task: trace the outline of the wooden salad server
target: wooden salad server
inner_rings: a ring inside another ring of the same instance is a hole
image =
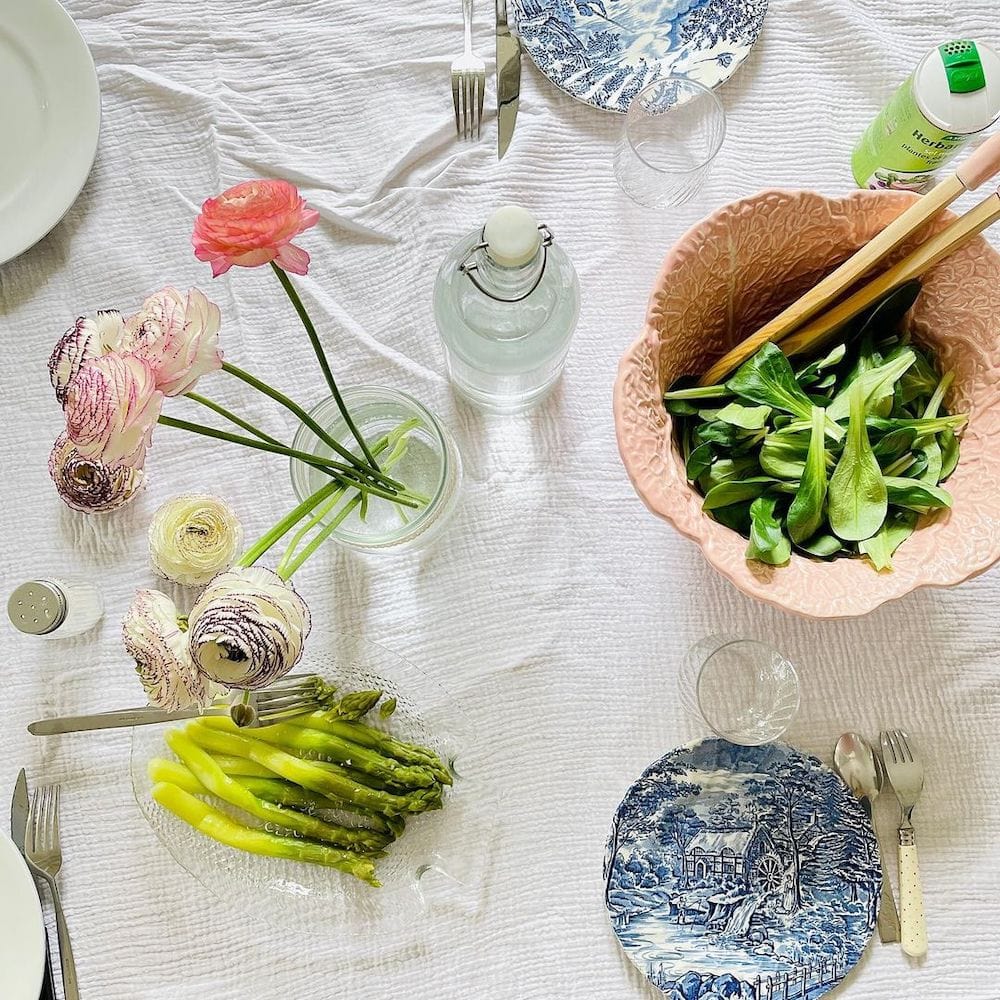
[[[700,379],[699,385],[711,385],[722,381],[767,342],[781,341],[830,304],[908,237],[967,191],[976,189],[1000,171],[1000,132],[982,143],[959,167],[956,171],[919,199],[876,236],[811,289],[748,338],[740,343],[711,366]]]
[[[922,244],[908,256],[833,308],[781,342],[781,349],[788,356],[802,353],[817,345],[846,322],[888,293],[906,282],[918,277],[965,244],[1000,218],[1000,191],[993,193],[934,237]]]

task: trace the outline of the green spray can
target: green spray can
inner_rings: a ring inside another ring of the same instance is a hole
[[[852,169],[857,184],[862,188],[907,190],[922,193],[933,186],[933,173],[952,157],[971,136],[993,124],[1000,116],[1000,56],[986,45],[970,40],[954,40],[938,46],[923,58],[910,78],[902,84],[860,138],[853,152]]]

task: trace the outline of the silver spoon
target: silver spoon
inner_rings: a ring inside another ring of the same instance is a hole
[[[882,773],[874,750],[870,743],[857,733],[849,732],[841,736],[836,745],[834,753],[834,765],[839,775],[860,801],[874,827],[872,807],[882,787]],[[878,927],[880,939],[883,943],[899,942],[900,938],[900,926],[898,914],[887,870],[884,853],[880,850],[882,873],[881,897],[878,915]]]

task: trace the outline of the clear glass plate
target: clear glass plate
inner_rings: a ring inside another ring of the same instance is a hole
[[[354,935],[370,956],[373,931],[400,947],[420,934],[428,916],[448,913],[468,920],[480,911],[496,838],[494,798],[486,780],[485,762],[478,759],[468,723],[458,706],[436,682],[403,658],[374,643],[353,636],[313,631],[297,672],[315,672],[346,690],[381,688],[398,702],[395,713],[383,722],[376,709],[366,721],[403,739],[432,747],[454,769],[454,785],[446,791],[444,808],[408,818],[405,832],[376,864],[382,887],[376,889],[336,870],[241,852],[203,836],[154,802],[146,766],[153,756],[173,757],[163,738],[167,726],[146,726],[133,729],[130,767],[135,799],[158,839],[179,864],[229,906],[282,927],[336,929],[338,936]],[[248,825],[256,822],[238,810],[212,802]],[[331,813],[330,817],[348,823],[348,815]]]

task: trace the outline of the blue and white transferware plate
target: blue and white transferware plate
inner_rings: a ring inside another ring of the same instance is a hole
[[[837,985],[860,958],[875,928],[881,880],[878,844],[864,809],[835,774],[817,760],[780,743],[750,748],[712,738],[671,752],[649,767],[630,789],[614,817],[605,864],[606,902],[615,933],[631,960],[672,1000],[815,1000]]]
[[[663,75],[684,75],[712,89],[725,82],[748,55],[758,36],[767,8],[767,0],[513,0],[518,32],[523,45],[543,74],[568,94],[595,107],[625,113],[637,92]]]

